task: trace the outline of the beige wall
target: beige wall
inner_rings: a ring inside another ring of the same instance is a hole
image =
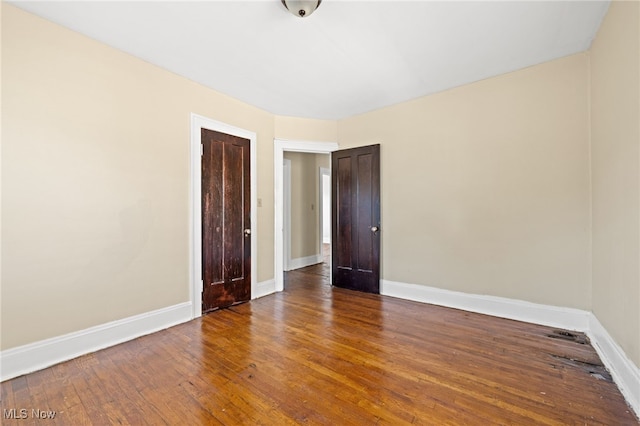
[[[258,281],[273,278],[273,156],[274,116],[218,93],[63,28],[4,4],[2,16],[2,170],[2,228],[2,350],[190,300],[189,299],[189,162],[190,116],[192,112],[258,133],[258,194],[263,203],[258,212]]]
[[[640,157],[640,3],[635,2],[613,2],[592,46],[591,53],[591,108],[593,215],[593,311],[595,315],[635,364],[640,366]]]
[[[2,167],[2,121],[1,117],[2,107],[2,54],[0,50],[0,332],[2,332],[2,325],[3,321],[2,312],[2,261],[2,229],[3,224],[2,217],[2,200],[1,193],[3,172]],[[4,2],[0,1],[0,23],[2,22],[3,6]],[[2,46],[2,32],[0,27],[0,46]],[[2,346],[0,338],[0,350]]]
[[[337,142],[337,121],[312,119],[283,116],[276,116],[274,121],[275,133],[275,137],[282,140],[305,141],[328,142]]]
[[[344,120],[338,122],[340,148],[375,143],[381,143],[382,239],[383,279],[471,293],[493,295],[552,305],[589,309],[591,305],[589,252],[588,81],[586,53],[572,56]]]

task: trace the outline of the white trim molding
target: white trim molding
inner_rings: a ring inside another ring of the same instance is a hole
[[[291,268],[290,266],[291,258],[291,178],[291,160],[284,157],[283,162],[283,239],[283,270],[288,272]]]
[[[640,416],[640,369],[628,357],[597,319],[593,313],[583,310],[539,304],[513,299],[492,296],[471,294],[440,289],[427,286],[385,280],[381,280],[381,294],[408,300],[437,305],[504,318],[582,332],[586,333],[599,356],[626,400],[639,418]]]
[[[589,317],[589,326],[587,332],[593,346],[608,370],[623,395],[637,416],[640,417],[640,368],[632,362],[599,321],[595,315],[591,313]]]
[[[265,281],[259,283],[256,287],[256,291],[254,299],[257,298],[263,297],[275,293],[275,281],[276,280],[273,279]]]
[[[284,208],[284,194],[283,160],[285,151],[329,154],[338,149],[338,144],[334,142],[322,142],[294,141],[278,139],[274,139],[274,215],[275,219],[274,230],[275,247],[274,258],[275,292],[283,291],[284,287],[284,220],[283,216]]]
[[[179,304],[118,320],[92,327],[87,329],[13,348],[0,352],[0,381],[4,381],[18,376],[36,371],[90,353],[180,324],[191,320],[192,308],[190,301]]]
[[[319,178],[319,198],[318,202],[319,230],[319,253],[323,254],[323,244],[330,244],[331,232],[331,196],[328,201],[324,199],[324,192],[325,188],[324,181],[324,175],[329,178],[328,190],[330,195],[331,189],[331,185],[330,180],[331,176],[331,172],[330,168],[319,167],[318,180]],[[329,228],[329,235],[327,240],[324,239],[324,229],[326,224]],[[327,218],[324,217],[325,208],[329,208],[329,214]]]
[[[389,296],[454,308],[504,318],[579,331],[586,331],[588,326],[589,312],[583,310],[539,304],[513,299],[492,296],[471,294],[447,290],[420,285],[402,283],[391,281],[381,280],[381,294]]]
[[[192,319],[202,315],[202,246],[201,223],[201,129],[203,128],[250,140],[250,170],[251,212],[250,216],[251,226],[251,297],[255,299],[257,288],[257,237],[258,233],[257,224],[257,137],[256,133],[217,121],[192,113],[191,118],[190,171],[190,208],[191,212],[190,241],[190,298],[193,310]]]

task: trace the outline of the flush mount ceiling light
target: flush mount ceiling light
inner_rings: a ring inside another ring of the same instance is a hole
[[[281,0],[283,4],[290,12],[296,16],[301,17],[305,17],[311,15],[319,6],[322,0]]]

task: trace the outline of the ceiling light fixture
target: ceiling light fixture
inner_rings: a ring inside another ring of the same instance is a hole
[[[296,16],[301,17],[305,17],[311,15],[319,6],[322,0],[281,0],[283,4],[290,12]]]

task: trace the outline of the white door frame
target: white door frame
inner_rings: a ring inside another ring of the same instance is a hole
[[[283,161],[283,201],[284,199],[283,208],[283,244],[284,248],[283,253],[283,271],[290,271],[291,257],[291,160],[285,158]]]
[[[295,141],[278,139],[274,139],[274,166],[275,220],[275,228],[274,232],[275,246],[274,260],[275,292],[283,291],[284,287],[284,248],[283,244],[284,232],[283,216],[284,208],[283,160],[285,151],[312,153],[329,154],[334,151],[338,150],[338,144],[334,142],[321,142]]]
[[[319,203],[318,201],[319,208],[319,249],[319,253],[323,256],[324,236],[324,210],[325,206],[324,193],[324,176],[330,176],[331,172],[330,168],[319,167]],[[330,184],[329,185],[329,192],[331,191]],[[329,225],[331,218],[329,214]],[[331,209],[330,202],[329,203],[329,209]]]
[[[201,129],[203,128],[243,138],[250,140],[250,171],[251,211],[250,215],[251,229],[251,297],[255,299],[257,276],[257,159],[257,137],[256,133],[192,113],[191,120],[190,169],[190,207],[191,212],[190,241],[190,300],[192,304],[192,318],[202,316],[202,292],[203,288],[202,277],[201,192]]]

